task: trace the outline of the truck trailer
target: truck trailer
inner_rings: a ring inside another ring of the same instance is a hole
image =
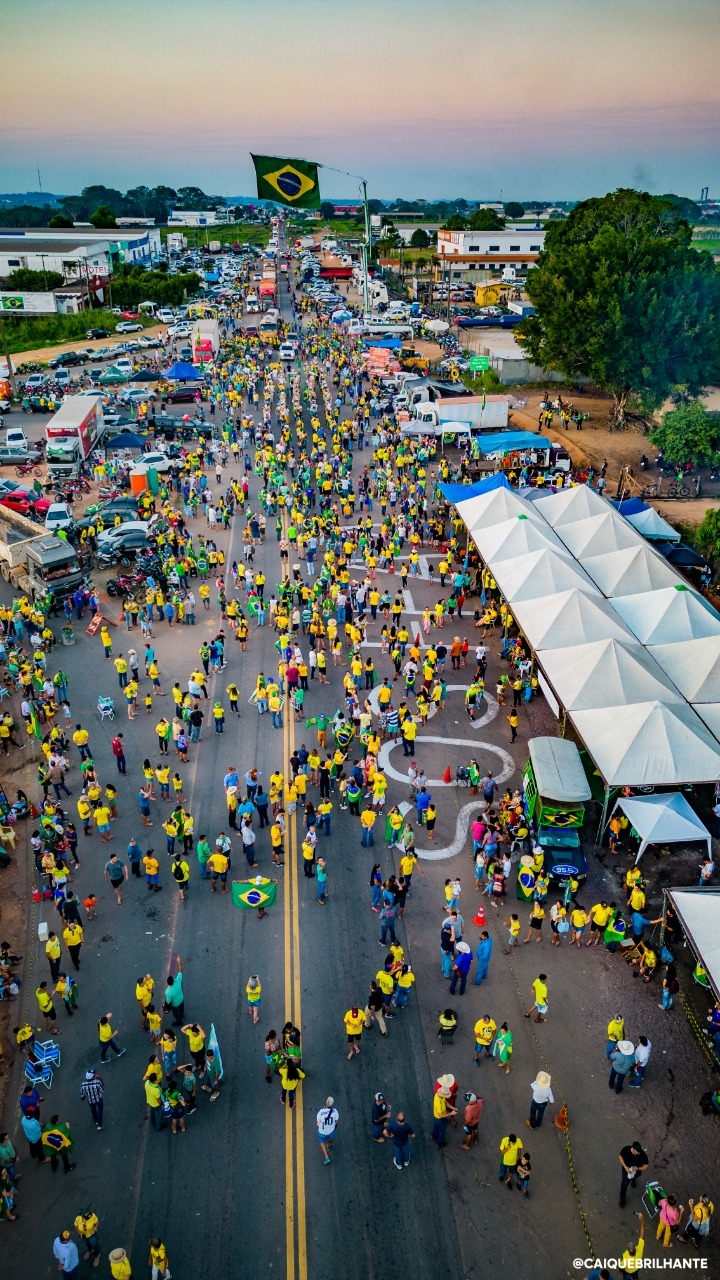
[[[68,398],[51,418],[46,428],[46,457],[49,480],[63,480],[77,476],[83,464],[101,441],[105,430],[102,395],[93,396],[77,395]]]

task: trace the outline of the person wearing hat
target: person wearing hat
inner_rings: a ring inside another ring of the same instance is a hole
[[[466,1105],[464,1115],[464,1122],[463,1126],[465,1137],[461,1144],[462,1149],[469,1150],[472,1144],[477,1144],[479,1140],[478,1129],[484,1103],[484,1099],[479,1099],[475,1093],[469,1091],[465,1096]]]
[[[98,1231],[99,1221],[97,1216],[92,1210],[88,1210],[74,1218],[74,1226],[85,1245],[84,1260],[93,1259],[92,1265],[95,1269],[99,1266],[100,1258],[100,1251],[98,1239]]]
[[[325,1106],[318,1111],[316,1119],[318,1138],[319,1143],[324,1156],[324,1164],[329,1164],[331,1160],[329,1149],[332,1143],[339,1118],[339,1114],[334,1105],[333,1097],[328,1097],[325,1102]]]
[[[383,1132],[386,1125],[390,1120],[391,1114],[391,1109],[384,1096],[380,1091],[374,1095],[374,1099],[372,1109],[372,1137],[374,1142],[382,1144],[385,1140]]]
[[[609,1079],[609,1088],[615,1090],[616,1094],[622,1092],[625,1080],[631,1073],[635,1064],[635,1051],[633,1043],[628,1040],[619,1040],[615,1048],[610,1055],[611,1069]]]
[[[58,1270],[69,1280],[76,1280],[79,1272],[79,1255],[77,1247],[71,1238],[70,1231],[64,1229],[55,1239],[53,1243],[53,1253],[58,1263]]]
[[[539,1071],[535,1079],[531,1084],[532,1097],[530,1107],[530,1117],[526,1121],[526,1125],[531,1128],[540,1127],[548,1101],[554,1104],[554,1098],[551,1087],[551,1076],[544,1071]]]
[[[473,956],[471,948],[465,941],[459,941],[456,947],[456,953],[452,969],[452,976],[449,988],[449,994],[454,995],[457,987],[458,979],[460,982],[459,994],[464,995],[466,987],[468,974],[472,963]]]
[[[103,1119],[103,1107],[104,1083],[100,1075],[93,1069],[88,1069],[85,1074],[85,1078],[81,1086],[81,1100],[89,1102],[92,1116],[98,1131],[102,1131]]]
[[[434,1121],[431,1137],[437,1148],[441,1149],[447,1146],[446,1135],[447,1121],[457,1115],[457,1110],[450,1105],[452,1095],[450,1087],[441,1084],[434,1095],[433,1104],[433,1111]]]
[[[109,1255],[111,1274],[114,1280],[132,1280],[132,1270],[130,1261],[124,1249],[120,1248],[116,1248],[111,1251]]]

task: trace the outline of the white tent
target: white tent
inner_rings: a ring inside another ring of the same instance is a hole
[[[720,703],[714,702],[712,703],[698,703],[694,704],[694,709],[716,738],[720,739]]]
[[[648,650],[687,700],[692,703],[720,703],[720,634],[682,642],[649,646]]]
[[[614,811],[623,810],[641,839],[636,861],[640,859],[648,844],[690,843],[701,841],[706,843],[709,856],[712,850],[712,836],[681,793],[670,793],[618,799]]]
[[[487,528],[477,528],[472,535],[478,549],[488,565],[492,567],[496,563],[548,547],[553,548],[569,561],[571,557],[560,541],[549,527],[540,524],[526,515],[522,514],[513,518]]]
[[[691,888],[667,890],[667,896],[675,909],[684,931],[697,958],[702,962],[715,993],[716,998],[720,999],[720,889]]]
[[[638,546],[603,554],[594,554],[583,559],[583,568],[606,597],[619,597],[634,596],[666,588],[674,588],[677,582],[677,574],[657,552],[641,540]]]
[[[572,712],[573,724],[592,756],[607,787],[636,786],[676,786],[688,783],[714,782],[720,779],[720,745],[692,708],[684,704],[666,705],[656,701]]]
[[[586,555],[597,556],[642,545],[642,539],[617,513],[614,509],[605,504],[604,510],[600,513],[581,520],[559,526],[556,531],[567,548],[579,559]]]
[[[461,501],[456,504],[457,511],[472,535],[476,528],[489,527],[523,514],[544,528],[545,523],[533,509],[533,504],[523,499],[514,491],[505,486]]]
[[[519,601],[546,598],[559,592],[576,588],[593,592],[593,584],[579,565],[556,553],[555,549],[545,548],[497,564],[493,571],[502,592],[514,604]]]
[[[543,670],[563,706],[569,711],[625,705],[636,702],[660,701],[682,704],[683,699],[659,666],[650,659],[642,646],[633,640],[605,639],[568,649],[543,650],[539,657]]]
[[[681,542],[681,533],[671,526],[652,506],[647,509],[625,517],[627,521],[647,539],[651,540],[655,539],[674,543]]]
[[[599,593],[573,589],[541,600],[512,602],[512,612],[532,648],[537,650],[564,648],[610,637],[632,641],[632,635],[613,611],[612,607]]]
[[[608,510],[608,504],[597,492],[586,485],[578,485],[538,499],[535,504],[543,518],[554,528],[559,529],[562,525],[585,519],[591,516],[603,513]]]
[[[720,635],[720,615],[686,584],[679,582],[674,586],[634,596],[619,597],[613,601],[613,608],[643,644],[656,645]]]

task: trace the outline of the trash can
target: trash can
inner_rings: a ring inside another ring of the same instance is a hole
[[[73,628],[68,626],[62,628],[61,633],[62,641],[63,645],[68,646],[74,645],[75,642]]]

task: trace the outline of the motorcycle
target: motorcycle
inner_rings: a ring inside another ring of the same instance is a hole
[[[24,463],[19,463],[15,469],[15,474],[19,476],[23,476],[28,474],[32,474],[39,477],[42,473],[40,468],[35,466],[34,462],[26,462]]]

